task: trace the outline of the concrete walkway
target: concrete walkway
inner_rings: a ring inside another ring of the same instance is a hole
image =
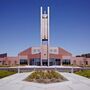
[[[70,81],[67,81],[59,83],[46,84],[42,84],[29,82],[23,81],[30,73],[19,73],[21,74],[17,74],[10,76],[6,77],[2,79],[0,79],[0,90],[90,90],[90,79],[84,78],[86,77],[79,76],[75,74],[67,73],[60,73]]]

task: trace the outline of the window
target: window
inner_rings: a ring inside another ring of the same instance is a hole
[[[42,44],[44,45],[48,45],[48,41],[43,41]]]
[[[49,51],[52,52],[52,49]]]
[[[54,53],[55,52],[58,50],[54,49]]]
[[[88,61],[86,61],[86,65],[88,65]]]
[[[20,59],[20,64],[27,64],[27,59]]]
[[[35,49],[34,48],[33,53],[40,53],[40,50],[39,49]]]
[[[39,52],[40,52],[39,48],[38,51]]]
[[[36,52],[36,49],[34,49],[34,52]]]
[[[66,65],[70,64],[70,60],[69,59],[65,59],[61,62]]]

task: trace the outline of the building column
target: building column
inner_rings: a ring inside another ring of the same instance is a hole
[[[28,67],[29,65],[29,58],[28,60]]]
[[[63,60],[61,58],[61,65],[62,67],[62,62]]]

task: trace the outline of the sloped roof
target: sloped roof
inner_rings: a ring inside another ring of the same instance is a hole
[[[18,55],[27,55],[31,54],[31,49],[33,48],[29,48],[25,50],[20,52]]]
[[[58,50],[59,50],[59,54],[57,55],[55,54],[49,56],[53,56],[54,55],[55,57],[57,56],[58,57],[61,55],[61,56],[71,56],[72,54],[66,50],[60,47],[58,47]],[[32,55],[33,56],[33,54],[32,54],[32,47],[27,49],[21,52],[18,55],[28,55],[31,56]],[[39,54],[36,54],[36,55],[34,54],[34,56],[36,56],[37,57],[37,55],[40,55],[40,53]],[[59,56],[58,55],[59,55]],[[40,57],[40,56],[39,57]]]
[[[59,54],[66,56],[72,56],[72,54],[66,50],[62,48],[59,47]]]

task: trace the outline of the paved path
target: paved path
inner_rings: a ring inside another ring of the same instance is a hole
[[[75,74],[67,73],[61,73],[62,75],[66,77],[69,81],[62,82],[60,83],[47,84],[43,84],[28,82],[22,80],[24,79],[31,73],[19,73],[21,74],[17,74],[10,76],[6,77],[2,79],[0,79],[0,90],[90,90],[90,79],[84,78],[86,77],[79,76]]]

